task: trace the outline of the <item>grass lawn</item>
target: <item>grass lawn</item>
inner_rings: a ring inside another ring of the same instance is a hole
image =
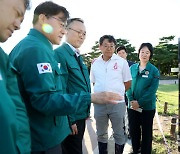
[[[164,110],[164,103],[167,102],[168,102],[168,106],[167,113],[169,115],[178,115],[178,85],[176,84],[172,84],[170,85],[159,85],[159,87],[157,93],[158,100],[157,103],[157,110],[159,114],[163,114]]]
[[[157,109],[159,116],[162,120],[160,121],[163,128],[162,128],[168,144],[170,151],[171,149],[171,154],[177,154],[178,152],[178,146],[176,136],[175,137],[170,134],[171,120],[172,116],[177,116],[179,113],[178,105],[179,107],[178,100],[178,86],[177,84],[174,84],[170,85],[159,85],[158,92],[157,90],[157,95],[158,99],[156,103],[157,105]],[[153,149],[152,154],[167,154],[167,150],[162,136],[159,130],[160,129],[157,129],[153,131]],[[164,103],[167,102],[168,102],[168,107],[167,112],[168,113],[164,114]],[[176,135],[177,133],[178,128],[176,126]]]

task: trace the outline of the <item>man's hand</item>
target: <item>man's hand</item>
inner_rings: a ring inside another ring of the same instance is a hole
[[[131,106],[131,108],[135,110],[139,108],[140,107],[137,101],[135,100],[134,100],[130,102]]]
[[[70,135],[77,135],[78,133],[77,125],[76,124],[72,124],[74,125],[71,125],[72,130],[72,134]]]
[[[98,92],[100,93],[95,93],[91,94],[91,102],[97,104],[115,104],[119,103],[116,101],[119,101],[123,99],[124,97],[119,95],[119,94],[111,92]]]

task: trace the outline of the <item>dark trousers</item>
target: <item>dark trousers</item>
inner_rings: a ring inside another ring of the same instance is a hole
[[[135,111],[131,109],[128,109],[129,123],[130,128],[130,132],[132,144],[133,150],[133,154],[137,154],[139,149],[141,148],[141,154],[151,154],[152,148],[152,135],[153,119],[155,114],[155,110],[143,110],[142,113]]]
[[[77,128],[78,130],[78,134],[76,135],[71,135],[67,136],[67,137],[62,143],[62,148],[63,154],[82,154],[82,142],[85,130],[85,119],[81,120],[76,121]]]
[[[45,151],[43,151],[31,152],[31,154],[62,154],[62,151],[61,144],[58,145]]]

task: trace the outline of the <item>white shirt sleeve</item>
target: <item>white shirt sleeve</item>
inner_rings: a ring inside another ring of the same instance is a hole
[[[131,75],[129,66],[127,61],[124,61],[123,69],[122,73],[123,71],[123,80],[124,82],[128,82],[128,81],[132,80],[132,76]]]
[[[95,78],[93,72],[93,64],[91,64],[90,75],[90,81],[91,83],[95,83]]]

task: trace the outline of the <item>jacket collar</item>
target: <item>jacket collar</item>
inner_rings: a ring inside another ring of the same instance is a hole
[[[62,47],[64,47],[71,56],[73,56],[77,53],[75,53],[76,51],[74,50],[76,50],[73,46],[66,42],[65,41],[62,45]]]
[[[152,63],[148,62],[144,70],[143,69],[143,73],[145,69],[145,71],[150,71],[151,67],[151,64]],[[140,63],[137,63],[136,68],[137,71],[139,71],[139,67]]]
[[[48,39],[48,38],[41,33],[41,32],[34,28],[32,30],[31,28],[28,34],[29,35],[33,36],[37,38],[45,44],[46,44],[46,46],[52,50],[53,50],[53,48],[52,44]]]

